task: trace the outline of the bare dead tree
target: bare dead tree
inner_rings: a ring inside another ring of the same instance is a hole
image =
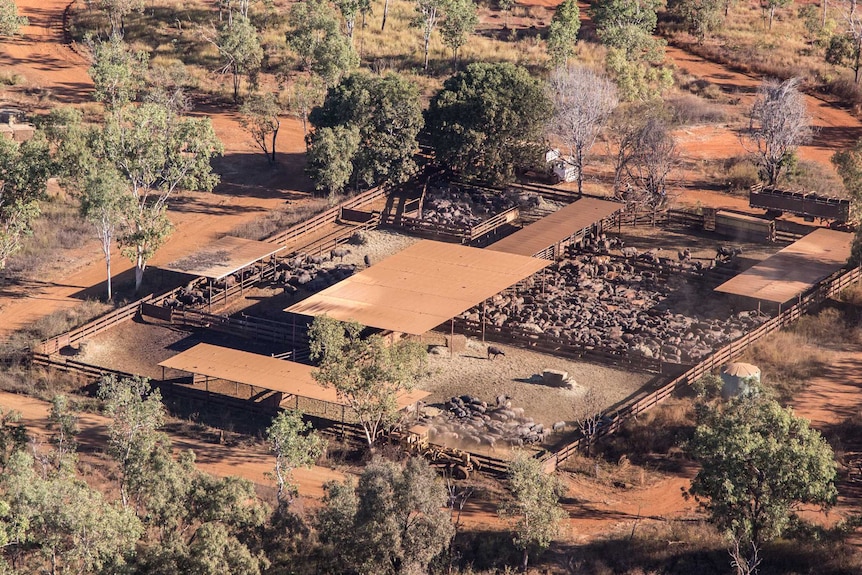
[[[604,417],[604,410],[607,406],[609,400],[605,393],[593,387],[586,389],[584,394],[577,402],[575,409],[575,419],[578,427],[584,438],[585,448],[585,453],[587,457],[591,456],[591,448],[603,417]]]
[[[551,135],[555,136],[568,150],[568,159],[564,160],[570,163],[577,169],[578,192],[582,193],[584,159],[593,146],[598,135],[619,102],[615,85],[607,78],[585,67],[576,66],[572,67],[559,67],[553,72],[549,81],[549,95],[554,107],[554,112],[548,128]]]
[[[656,117],[662,117],[666,114],[663,109],[652,104],[629,104],[615,108],[607,122],[605,142],[607,153],[612,159],[614,170],[614,177],[613,188],[615,196],[620,200],[627,187],[626,176],[629,163],[635,155],[637,141],[640,133],[649,119]]]
[[[749,115],[749,126],[745,137],[751,145],[750,149],[760,170],[761,179],[771,186],[776,185],[782,174],[786,171],[795,150],[812,136],[811,120],[806,108],[804,95],[799,91],[800,78],[792,78],[780,83],[773,80],[763,81]]]
[[[626,169],[632,183],[631,197],[625,199],[637,202],[655,212],[665,207],[669,201],[667,180],[669,175],[679,164],[679,150],[666,122],[659,118],[650,118],[636,134],[633,145],[634,149],[631,159],[627,162]]]
[[[731,557],[731,565],[736,571],[736,575],[752,575],[757,573],[757,569],[762,560],[759,546],[754,542],[749,542],[751,550],[746,553],[744,538],[738,537],[734,537],[731,543],[731,547],[728,551]]]

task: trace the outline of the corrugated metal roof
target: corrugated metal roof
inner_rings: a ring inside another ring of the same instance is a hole
[[[794,298],[844,266],[849,259],[853,234],[822,228],[814,231],[758,264],[717,287],[715,291],[733,294],[776,303],[784,303]]]
[[[312,374],[315,368],[307,365],[224,347],[201,343],[158,364],[164,367],[230,381],[339,405],[347,405],[339,398],[335,389],[322,386],[315,381]],[[399,395],[397,400],[398,408],[402,409],[428,396],[429,392],[416,389]]]
[[[542,269],[550,263],[546,260],[428,240],[423,240],[353,276],[292,306],[284,311],[312,316],[325,315],[344,321],[356,321],[364,325],[408,334],[421,335],[475,305]]]
[[[566,239],[579,231],[590,226],[622,209],[623,205],[619,203],[592,198],[582,198],[574,202],[495,243],[491,245],[486,249],[529,256],[533,256],[554,245]]]
[[[197,276],[201,276],[216,280],[223,278],[249,265],[280,251],[283,247],[271,243],[251,240],[230,236],[225,236],[189,255],[161,267],[168,270]]]

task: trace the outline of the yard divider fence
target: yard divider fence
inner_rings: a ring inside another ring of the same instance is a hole
[[[755,329],[717,350],[712,354],[680,375],[670,380],[654,392],[636,395],[626,404],[613,412],[611,421],[598,429],[589,441],[593,441],[618,430],[626,421],[659,404],[672,395],[676,390],[689,386],[705,375],[739,356],[757,341],[791,323],[823,302],[827,298],[835,296],[843,289],[859,280],[862,275],[862,267],[837,272],[804,295],[799,297],[797,303]],[[545,469],[550,471],[582,449],[588,439],[582,436],[553,453],[546,453],[542,458]]]

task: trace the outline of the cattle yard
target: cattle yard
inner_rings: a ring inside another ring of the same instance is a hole
[[[342,435],[354,420],[332,391],[318,387],[309,375],[307,326],[313,316],[324,313],[338,319],[356,319],[393,337],[411,337],[428,345],[430,374],[418,384],[423,391],[404,400],[405,420],[399,436],[433,458],[446,451],[473,454],[476,467],[500,471],[512,448],[529,448],[551,468],[577,450],[583,438],[577,426],[593,410],[603,413],[603,434],[743,352],[754,341],[788,323],[859,277],[859,269],[841,269],[849,251],[849,234],[820,230],[790,254],[772,257],[783,245],[762,241],[728,242],[711,229],[708,215],[672,213],[643,217],[608,199],[586,197],[543,186],[514,186],[502,194],[493,188],[434,182],[417,198],[374,189],[262,243],[225,238],[166,267],[162,273],[177,274],[179,287],[164,294],[148,296],[78,329],[42,343],[33,362],[96,377],[101,372],[150,376],[166,395],[173,393],[270,415],[278,408],[301,408],[314,417],[336,423]],[[781,269],[790,265],[797,273],[780,298],[716,289],[750,268],[772,268],[772,281],[781,283]],[[229,354],[259,369],[239,375],[215,359]],[[831,256],[823,266],[823,254],[810,246],[828,246]],[[372,210],[386,196],[386,209]],[[193,354],[207,350],[209,360]]]

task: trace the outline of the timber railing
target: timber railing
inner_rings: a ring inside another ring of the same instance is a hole
[[[635,395],[621,407],[606,414],[611,417],[608,423],[598,428],[589,441],[593,441],[618,430],[625,422],[643,412],[661,403],[679,389],[689,386],[705,375],[736,358],[757,341],[797,320],[806,312],[821,304],[825,299],[835,296],[843,289],[862,278],[862,267],[837,272],[819,284],[805,295],[798,298],[797,303],[755,329],[717,350],[702,361],[666,383],[654,391]],[[555,452],[546,454],[543,461],[546,470],[551,470],[583,448],[588,438],[581,436]]]
[[[440,240],[465,244],[469,244],[511,222],[519,218],[520,212],[517,207],[512,207],[472,227],[455,225],[429,221],[417,217],[389,214],[381,217],[380,225],[403,229],[416,235],[425,236]]]

